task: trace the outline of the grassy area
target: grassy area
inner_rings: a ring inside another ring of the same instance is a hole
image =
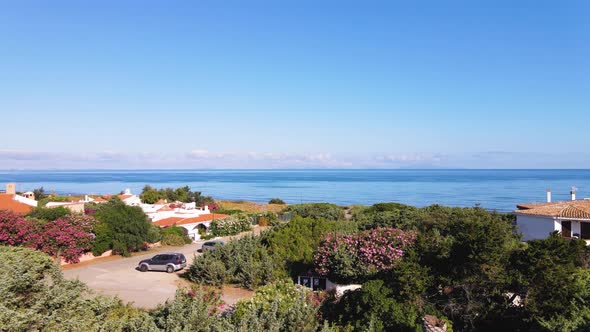
[[[244,201],[236,201],[223,200],[219,201],[216,201],[219,206],[221,210],[240,210],[244,212],[251,213],[276,212],[279,212],[284,209],[287,205],[285,204],[273,204],[259,203]]]

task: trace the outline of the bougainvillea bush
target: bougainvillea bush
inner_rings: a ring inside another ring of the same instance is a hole
[[[14,246],[24,246],[32,248],[37,248],[42,242],[41,236],[38,225],[35,221],[28,219],[9,211],[0,211],[0,244]]]
[[[58,257],[62,258],[69,263],[78,263],[81,255],[89,251],[92,246],[95,235],[92,232],[94,219],[83,216],[73,216],[69,215],[56,220],[44,223],[40,227],[42,238],[42,243],[37,249],[54,257]]]
[[[53,221],[49,221],[45,222],[32,219],[27,219],[17,214],[6,211],[0,211],[0,244],[15,246],[23,246],[35,249],[46,253],[54,257],[61,257],[70,263],[75,263],[79,262],[79,257],[84,253],[91,249],[94,238],[93,229],[94,219],[86,216],[74,216],[68,215]]]
[[[314,256],[315,269],[317,273],[336,282],[359,282],[377,273],[394,268],[401,259],[406,249],[415,243],[416,233],[393,228],[377,228],[372,230],[362,231],[350,234],[330,234],[322,241]]]

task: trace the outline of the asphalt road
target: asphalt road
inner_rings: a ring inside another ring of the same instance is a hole
[[[158,304],[163,303],[168,299],[173,299],[180,280],[179,274],[187,269],[171,273],[151,271],[147,272],[141,272],[135,269],[139,261],[153,256],[157,253],[155,251],[127,258],[108,258],[103,261],[95,261],[75,267],[69,267],[63,271],[66,278],[80,280],[87,284],[90,288],[104,295],[117,296],[125,302],[133,302],[135,306],[143,308],[155,308]],[[181,252],[187,257],[187,268],[192,262],[195,254],[200,255],[197,251],[204,241],[180,247],[170,247],[164,251],[158,250],[158,252]]]

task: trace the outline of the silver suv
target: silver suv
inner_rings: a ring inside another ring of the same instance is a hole
[[[142,272],[151,271],[165,271],[169,273],[172,273],[178,270],[180,270],[186,267],[186,258],[183,254],[179,253],[163,253],[155,256],[149,259],[143,260],[138,263],[137,269]]]
[[[214,241],[208,241],[202,244],[201,251],[203,252],[216,249],[216,247],[225,245],[224,241],[216,240]]]

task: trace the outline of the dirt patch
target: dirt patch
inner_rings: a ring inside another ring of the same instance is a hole
[[[255,292],[251,290],[249,290],[235,286],[231,285],[227,285],[222,287],[222,299],[228,307],[235,305],[238,301],[251,299]]]

